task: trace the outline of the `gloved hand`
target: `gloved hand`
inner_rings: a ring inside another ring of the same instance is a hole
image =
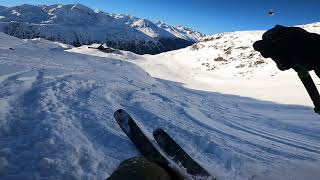
[[[316,71],[320,69],[320,34],[310,33],[303,29],[298,27],[288,27],[277,25],[275,27],[265,32],[262,37],[262,40],[256,41],[253,45],[254,49],[260,52],[263,57],[272,59],[276,62],[277,66],[280,70],[286,70],[292,68],[298,72],[302,70],[316,70]]]
[[[292,68],[297,71],[299,76],[315,106],[314,111],[320,114],[320,96],[318,91],[308,71],[314,70],[320,79],[320,34],[310,33],[303,29],[298,27],[288,27],[277,25],[275,27],[265,32],[262,37],[262,40],[256,41],[253,45],[255,50],[260,52],[263,57],[272,59],[276,62],[277,66],[280,70],[286,70]]]

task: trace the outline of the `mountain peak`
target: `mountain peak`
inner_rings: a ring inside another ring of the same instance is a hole
[[[145,18],[139,18],[131,15],[107,13],[101,11],[97,12],[82,4],[77,3],[75,4],[66,4],[44,5],[35,6],[33,5],[24,5],[5,8],[0,8],[0,30],[20,38],[31,38],[40,37],[55,41],[59,41],[77,46],[85,44],[96,43],[106,43],[110,46],[121,49],[128,50],[138,53],[149,53],[153,54],[184,47],[192,44],[200,40],[201,35],[188,33],[186,28],[178,28],[168,25],[163,22],[159,22],[155,23]]]

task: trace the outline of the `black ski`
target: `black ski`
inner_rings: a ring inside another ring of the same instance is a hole
[[[183,179],[182,175],[178,173],[178,170],[173,169],[173,167],[168,159],[160,153],[160,152],[153,144],[150,140],[143,132],[136,123],[131,117],[125,110],[119,109],[114,114],[114,116],[119,125],[143,156],[149,160],[155,162],[161,166],[169,172],[173,177],[173,179]]]
[[[177,164],[181,163],[182,166],[186,169],[187,173],[193,176],[207,177],[211,177],[211,175],[195,161],[171,138],[163,129],[158,129],[153,132],[153,135],[159,145],[165,152],[168,156],[172,158],[172,160],[176,162]]]

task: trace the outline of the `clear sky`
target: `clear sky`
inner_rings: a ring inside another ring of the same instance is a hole
[[[107,12],[129,14],[135,16],[149,19],[155,21],[161,20],[171,25],[182,25],[202,32],[208,34],[213,34],[219,32],[242,30],[250,30],[267,29],[272,27],[276,24],[289,25],[294,25],[310,23],[320,21],[320,0],[86,0],[24,0],[1,0],[0,5],[7,6],[11,6],[23,4],[56,4],[79,3],[83,4],[96,10],[97,9]],[[273,8],[275,16],[270,16],[266,13]]]

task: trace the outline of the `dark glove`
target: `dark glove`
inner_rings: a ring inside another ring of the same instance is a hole
[[[275,27],[265,32],[262,37],[262,40],[256,41],[253,45],[254,49],[260,52],[262,56],[266,58],[270,58],[274,60],[280,70],[286,70],[292,68],[297,71],[306,70],[310,70],[319,69],[320,65],[320,61],[317,60],[320,59],[320,34],[310,33],[303,29],[298,27],[288,27],[277,25]]]

